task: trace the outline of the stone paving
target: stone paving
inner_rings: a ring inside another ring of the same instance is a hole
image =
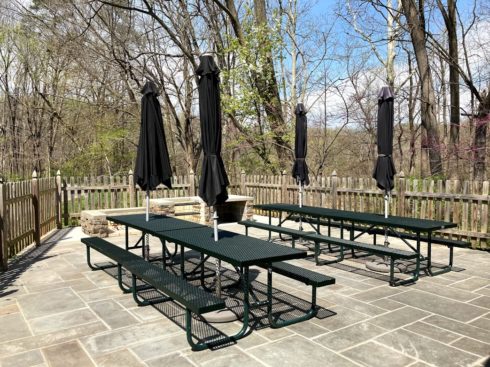
[[[52,366],[56,367],[85,366],[214,366],[357,366],[483,366],[490,353],[490,252],[455,249],[455,265],[462,269],[433,277],[423,276],[416,284],[393,288],[381,277],[364,272],[361,262],[347,259],[339,265],[316,267],[311,261],[299,260],[294,263],[336,277],[336,284],[318,289],[318,300],[323,316],[282,329],[260,328],[235,344],[214,351],[192,352],[187,343],[184,330],[153,306],[137,307],[130,295],[122,294],[112,276],[104,271],[92,272],[85,263],[85,247],[79,242],[83,232],[78,227],[60,231],[40,247],[19,258],[8,272],[0,274],[0,366]],[[308,287],[277,275],[274,281],[274,288],[307,301],[310,296]],[[447,248],[434,245],[434,260],[447,261]],[[240,327],[240,322],[216,325],[226,333],[236,332]],[[243,233],[243,229],[235,224],[222,224],[222,228]],[[258,275],[257,281],[266,282],[263,269]],[[253,235],[265,238],[266,232],[252,231]],[[113,242],[122,244],[123,237],[112,237]],[[392,246],[401,246],[394,240]]]

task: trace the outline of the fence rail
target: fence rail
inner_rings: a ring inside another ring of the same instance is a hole
[[[62,224],[69,225],[77,224],[82,210],[137,207],[143,205],[146,193],[134,185],[131,170],[127,176],[71,177],[62,178],[58,171],[56,178],[38,178],[34,173],[31,181],[0,183],[0,265],[6,269],[8,258],[12,257],[33,243],[39,244],[41,237],[55,228],[61,228]],[[390,214],[417,218],[441,220],[455,222],[458,228],[450,231],[451,235],[470,239],[474,248],[489,249],[489,181],[472,181],[417,179],[409,180],[401,173],[396,178],[389,205]],[[308,205],[368,212],[383,213],[384,193],[376,187],[375,179],[366,178],[338,177],[333,171],[332,176],[313,178],[304,191],[304,204]],[[231,178],[230,193],[252,196],[256,204],[275,202],[298,203],[298,186],[293,178],[284,172],[277,176],[255,175],[246,175],[243,171],[240,176]],[[172,189],[161,187],[150,193],[151,198],[196,196],[197,177],[192,173],[187,176],[180,176],[172,178]]]

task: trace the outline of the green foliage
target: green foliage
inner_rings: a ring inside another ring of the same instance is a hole
[[[243,32],[243,43],[242,45],[236,37],[229,35],[227,40],[228,48],[223,51],[225,55],[230,54],[236,56],[236,61],[230,69],[222,70],[221,75],[223,81],[222,86],[229,86],[230,90],[224,90],[222,94],[222,108],[224,113],[235,115],[235,117],[247,121],[247,119],[256,119],[259,106],[263,103],[254,80],[258,80],[259,83],[269,83],[274,77],[266,66],[271,55],[275,54],[283,42],[280,36],[278,20],[274,22],[274,28],[264,25],[257,26],[254,20],[252,10],[247,7],[241,24]]]

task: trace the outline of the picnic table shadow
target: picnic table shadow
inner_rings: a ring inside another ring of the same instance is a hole
[[[220,349],[236,343],[236,341],[230,341],[226,332],[234,333],[242,326],[238,324],[239,320],[233,322],[233,326],[226,324],[219,324],[209,323],[199,316],[193,315],[192,324],[193,336],[201,342],[211,342],[211,349]],[[309,300],[305,300],[273,287],[272,292],[272,312],[274,318],[282,320],[290,320],[302,315],[310,309],[311,305]],[[236,300],[243,301],[243,292],[240,287],[232,286],[237,284],[238,274],[232,269],[224,268],[222,275],[223,296],[227,298],[225,302],[231,311],[235,310],[238,315],[242,315],[243,305],[236,305]],[[182,329],[185,330],[185,308],[173,301],[169,301],[150,305]],[[250,326],[246,336],[254,331],[270,327],[266,305],[250,309]],[[251,268],[248,276],[254,293],[258,301],[265,301],[267,297],[267,284],[256,279],[261,271]],[[192,251],[187,251],[185,257],[185,270],[193,269],[199,260],[199,253]],[[163,295],[154,289],[150,289],[138,292],[141,297],[146,300],[157,299]],[[315,318],[322,319],[336,315],[334,311],[318,306],[318,312]],[[176,261],[165,269],[180,276],[180,262]],[[212,262],[205,262],[205,272],[213,272],[216,265]],[[117,279],[117,268],[107,268],[103,270]],[[129,285],[131,281],[131,275],[125,274],[126,278],[122,281]],[[208,286],[212,288],[212,278],[206,280]],[[200,286],[200,280],[191,281],[191,283]],[[159,263],[154,261],[154,265]]]
[[[351,265],[345,262],[331,263],[326,266],[361,275],[386,282],[390,281],[389,273],[385,273],[372,271],[366,268],[362,268]],[[357,264],[364,265],[368,261],[374,260],[379,256],[360,250],[355,251],[355,257],[350,250],[346,251],[344,249],[344,260],[349,260]],[[324,254],[328,256],[337,256],[340,252],[339,248],[335,245],[329,246],[325,244],[320,246],[320,254]],[[405,260],[403,261],[397,260],[397,262],[403,263],[403,270],[400,274],[409,274],[413,272],[416,266],[416,262],[413,260]],[[426,277],[427,275],[423,268],[426,267],[427,261],[421,259],[420,264],[421,270],[419,274],[419,278]],[[307,242],[305,243],[298,243],[298,245],[303,246],[309,250],[314,252],[314,244]],[[436,269],[442,269],[447,265],[432,261],[431,266]],[[451,271],[460,272],[465,270],[464,268],[453,266]],[[315,262],[314,258],[307,258],[306,261]],[[409,283],[402,286],[409,286],[416,283]],[[282,242],[287,241],[281,239]]]

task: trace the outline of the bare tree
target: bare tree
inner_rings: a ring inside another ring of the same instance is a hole
[[[424,0],[401,0],[403,10],[411,37],[412,43],[415,53],[421,85],[420,91],[421,95],[421,122],[426,131],[429,154],[430,171],[432,175],[439,175],[443,173],[440,138],[437,124],[436,107],[436,101],[427,47],[425,25]]]

